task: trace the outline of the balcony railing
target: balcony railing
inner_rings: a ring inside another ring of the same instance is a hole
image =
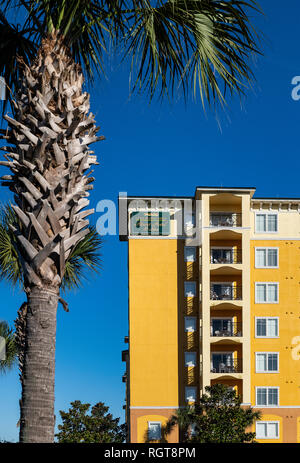
[[[242,262],[242,250],[240,249],[234,249],[230,250],[226,249],[211,249],[210,258],[211,263],[214,264],[241,264]]]
[[[226,359],[226,363],[221,361],[217,362],[213,361],[212,364],[211,369],[211,373],[242,373],[242,359],[240,358],[237,358],[233,359]]]
[[[218,320],[218,322],[211,322],[211,336],[216,337],[238,337],[242,336],[242,323],[240,322],[233,322],[226,320]]]
[[[214,213],[210,213],[210,225],[214,227],[241,227],[242,225],[242,214],[240,213],[235,213],[218,212]]]
[[[240,286],[222,285],[214,284],[211,286],[211,290],[210,299],[213,300],[242,300],[242,287]]]

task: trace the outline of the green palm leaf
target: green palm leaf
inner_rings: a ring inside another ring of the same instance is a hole
[[[158,7],[150,8],[147,1],[140,9],[133,11],[131,19],[132,25],[126,36],[127,47],[126,54],[132,56],[132,72],[134,76],[134,89],[141,90],[146,89],[152,98],[157,89],[162,97],[166,94],[173,94],[174,90],[181,86],[185,96],[192,90],[194,95],[199,90],[203,106],[206,99],[209,104],[216,102],[225,103],[224,97],[227,90],[242,94],[247,83],[251,82],[254,77],[248,62],[248,57],[258,52],[257,42],[257,35],[250,22],[245,10],[258,10],[257,3],[251,0],[244,2],[238,1],[180,0],[174,0],[166,2],[158,2]]]
[[[7,106],[7,102],[11,102],[13,94],[11,93],[15,88],[21,77],[21,72],[18,65],[18,57],[22,58],[26,64],[30,64],[37,51],[37,43],[28,36],[32,31],[18,24],[15,25],[8,22],[3,11],[0,10],[0,75],[5,81],[7,88],[6,94],[8,98],[1,102],[3,113],[5,112]]]
[[[9,327],[8,323],[4,321],[0,321],[0,337],[5,338],[5,344],[6,348],[5,349],[6,356],[5,360],[0,360],[0,375],[10,370],[14,367],[17,357],[18,352],[15,337],[13,330]]]
[[[102,239],[94,227],[90,227],[90,232],[75,246],[66,262],[65,273],[62,283],[62,288],[64,291],[80,287],[87,278],[89,272],[94,272],[98,273],[101,268],[101,257],[100,250],[102,246]]]
[[[3,49],[8,50],[0,59],[0,74],[4,72],[8,85],[13,89],[17,81],[17,72],[11,73],[12,69],[16,69],[16,54],[22,55],[25,62],[29,62],[42,38],[57,30],[71,49],[74,59],[81,64],[88,78],[93,80],[95,71],[100,75],[104,75],[104,53],[108,50],[131,60],[131,71],[132,91],[146,91],[151,99],[156,93],[162,97],[174,94],[175,89],[181,88],[186,98],[190,92],[195,96],[199,92],[203,106],[207,100],[210,106],[218,102],[224,105],[227,92],[241,94],[255,81],[249,60],[258,52],[258,36],[250,20],[251,12],[261,12],[260,7],[255,0],[175,0],[153,2],[147,0],[0,0],[0,4],[6,12],[10,8],[21,8],[25,14],[24,27],[20,29],[7,23],[4,14],[1,20]]]
[[[10,205],[2,205],[0,209],[0,280],[6,280],[14,286],[18,284],[21,286],[23,285],[23,275],[21,262],[17,240],[10,226],[16,224],[17,219],[13,210]]]
[[[80,287],[87,279],[89,274],[99,272],[101,268],[101,257],[100,250],[102,246],[102,239],[94,227],[90,227],[90,232],[82,238],[72,250],[66,262],[66,266],[65,273],[62,280],[62,289],[65,291]],[[22,227],[11,205],[3,205],[0,209],[0,280],[3,279],[7,281],[13,286],[18,284],[23,288],[23,277],[21,249],[11,228],[13,226]]]

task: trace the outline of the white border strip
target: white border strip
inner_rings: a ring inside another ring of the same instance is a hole
[[[300,405],[298,406],[287,406],[289,405],[283,406],[269,406],[269,407],[253,405],[249,403],[242,403],[241,406],[249,406],[253,408],[260,409],[265,409],[269,411],[271,410],[269,409],[300,409]],[[161,409],[174,409],[183,408],[186,406],[131,406],[128,408],[133,409],[156,409],[154,410]]]
[[[175,406],[131,406],[128,408],[133,409],[176,409],[181,408],[177,405]]]

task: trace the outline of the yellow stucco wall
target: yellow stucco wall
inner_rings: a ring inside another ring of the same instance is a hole
[[[300,387],[300,318],[299,314],[300,292],[299,283],[300,279],[299,264],[300,260],[299,241],[274,240],[274,235],[272,240],[251,240],[251,368],[251,401],[254,406],[256,401],[255,388],[259,386],[270,386],[279,387],[279,406],[288,408],[278,408],[278,415],[268,413],[266,408],[262,410],[262,421],[280,421],[279,439],[262,439],[257,441],[265,443],[299,442],[300,434],[294,429],[300,412]],[[255,282],[273,282],[279,282],[279,304],[255,304]],[[271,316],[279,317],[279,337],[272,339],[255,338],[255,317]],[[255,247],[277,247],[279,251],[279,269],[261,269],[255,268]],[[279,373],[255,373],[255,352],[279,352]],[[284,233],[288,233],[287,224],[291,225],[291,217],[297,219],[294,214],[286,214],[280,218],[282,223],[285,219],[286,225],[278,223]],[[289,232],[295,228],[294,223]]]
[[[148,422],[155,421],[153,422],[157,421],[161,422],[162,428],[165,426],[168,420],[166,417],[158,414],[151,414],[147,415],[144,415],[140,417],[137,418],[137,441],[141,443],[147,441],[147,436]]]
[[[299,284],[300,278],[299,266],[300,260],[295,257],[300,255],[298,241],[260,240],[251,242],[251,326],[251,374],[252,381],[251,394],[251,401],[255,405],[255,386],[276,386],[280,387],[279,394],[280,406],[300,406],[300,315],[299,311],[300,293],[300,288]],[[279,269],[255,269],[255,247],[269,247],[272,246],[279,248]],[[273,282],[279,282],[279,304],[255,304],[255,282]],[[259,316],[270,316],[279,317],[279,337],[273,339],[255,338],[255,319]],[[255,373],[255,352],[279,352],[279,373]]]
[[[177,300],[178,296],[177,285],[177,240],[155,240],[139,239],[137,240],[129,240],[129,285],[130,289],[129,312],[130,356],[130,375],[131,381],[130,388],[131,406],[156,406],[173,407],[178,405],[178,327]]]

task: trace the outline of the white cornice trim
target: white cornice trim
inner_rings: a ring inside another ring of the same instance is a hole
[[[217,231],[225,231],[223,230],[237,231],[237,232],[241,230],[251,230],[251,227],[238,227],[216,226],[204,226],[201,228],[206,229],[213,229]]]
[[[264,241],[268,240],[275,241],[299,241],[300,239],[300,238],[286,237],[282,238],[281,236],[280,238],[278,237],[270,238],[272,237],[261,237],[257,238],[250,238],[250,241]]]
[[[257,409],[264,409],[268,410],[273,409],[300,409],[300,405],[296,406],[268,406],[263,406],[253,405],[250,403],[242,403],[241,406],[250,406]],[[173,409],[184,408],[184,406],[180,406],[176,405],[177,406],[131,406],[128,408],[133,409],[147,409],[151,410],[151,409],[155,410],[164,409]]]
[[[128,239],[132,240],[133,239],[158,239],[165,240],[167,239],[172,240],[187,239],[186,237],[180,238],[182,237],[172,236],[151,236],[147,235],[143,236],[142,235],[140,236],[128,236]]]
[[[154,410],[161,409],[176,409],[181,408],[177,405],[175,406],[131,406],[128,408],[133,409],[156,409]]]
[[[296,409],[300,408],[300,406],[276,406],[272,405],[268,406],[262,406],[256,405],[252,407],[254,408],[261,409],[271,410],[269,409]]]

